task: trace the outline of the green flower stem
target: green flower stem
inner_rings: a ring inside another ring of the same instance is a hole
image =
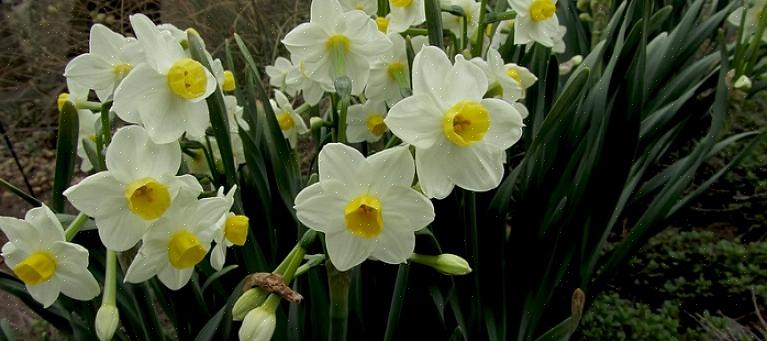
[[[326,260],[326,256],[323,254],[318,255],[314,255],[306,256],[307,260],[304,264],[300,265],[296,271],[294,277],[297,277],[307,272],[312,268],[320,264]]]
[[[487,4],[487,0],[481,0],[480,3],[479,24],[476,33],[475,43],[472,47],[472,56],[477,57],[481,57],[483,50],[483,40],[485,28],[487,24],[484,22],[486,13]]]
[[[85,101],[78,101],[76,104],[77,109],[86,109],[94,111],[101,111],[102,109],[102,103],[97,102]]]
[[[399,265],[399,267],[397,275],[388,317],[384,338],[385,341],[389,341],[394,340],[395,333],[398,327],[400,317],[405,296],[407,289],[407,285],[409,277],[410,265],[405,263]]]
[[[411,36],[428,35],[429,31],[427,29],[419,28],[410,28],[401,33],[404,36]]]
[[[334,341],[345,341],[347,336],[349,304],[349,293],[351,278],[349,271],[341,272],[336,269],[331,262],[327,262],[327,270],[329,286],[330,306],[329,313],[330,319],[329,340]]]
[[[387,0],[377,0],[377,16],[380,17],[385,17],[389,12],[390,11],[389,6],[389,1]]]
[[[470,247],[472,254],[472,259],[474,270],[475,293],[473,297],[474,312],[481,313],[482,309],[480,297],[479,257],[479,239],[477,221],[476,193],[468,190],[464,190],[465,198],[466,219],[470,234]]]
[[[110,101],[102,104],[100,111],[100,115],[102,132],[102,139],[105,149],[111,141],[111,124],[109,114],[112,106],[112,102]]]
[[[112,250],[107,250],[106,257],[106,270],[104,287],[102,301],[102,306],[106,305],[110,305],[114,306],[116,303],[116,273],[117,261],[116,252]]]
[[[65,231],[65,241],[71,241],[81,229],[83,224],[87,221],[89,217],[85,214],[81,212],[76,217],[70,224]]]
[[[401,93],[403,97],[407,97],[411,95],[410,82],[408,79],[405,69],[401,69],[391,74],[397,82]]]
[[[339,112],[338,131],[337,142],[346,143],[347,114],[350,100],[349,95],[345,95],[340,98],[339,105]]]
[[[494,13],[489,13],[485,19],[483,23],[485,25],[503,21],[515,19],[516,17],[516,12],[512,11],[504,11],[506,12]]]
[[[426,15],[426,22],[429,38],[430,45],[444,49],[443,42],[442,19],[441,15],[440,0],[425,0],[424,3]]]

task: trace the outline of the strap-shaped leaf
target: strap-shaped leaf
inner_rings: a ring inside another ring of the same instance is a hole
[[[56,154],[56,159],[52,199],[52,209],[56,212],[63,212],[64,208],[65,200],[63,193],[69,186],[74,170],[76,160],[77,144],[79,125],[77,110],[72,102],[67,101],[61,109],[59,119],[59,125]]]

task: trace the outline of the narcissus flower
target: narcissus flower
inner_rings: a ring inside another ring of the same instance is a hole
[[[440,199],[449,195],[455,185],[473,191],[486,191],[498,186],[504,172],[505,149],[517,142],[521,136],[523,124],[521,115],[512,105],[503,100],[483,97],[487,90],[488,81],[480,68],[458,55],[453,66],[443,51],[435,47],[425,47],[414,59],[413,70],[413,96],[404,99],[391,108],[385,120],[386,124],[392,132],[405,142],[415,146],[418,177],[421,189],[427,196]]]
[[[302,190],[295,199],[295,208],[298,219],[309,228],[325,233],[327,252],[334,266],[344,272],[371,257],[391,265],[405,262],[414,250],[415,240],[414,232],[421,229],[434,220],[434,208],[427,198],[410,187],[414,176],[415,165],[407,147],[396,147],[382,151],[366,158],[354,148],[338,143],[332,143],[324,146],[319,155],[319,182]]]
[[[286,76],[286,91],[287,89],[289,94],[291,89],[295,89],[293,93],[297,93],[300,89],[305,102],[310,105],[317,105],[322,98],[324,91],[323,86],[318,82],[310,78],[305,72],[304,62],[296,60],[294,65],[288,72]],[[293,55],[291,59],[295,58]]]
[[[265,67],[265,71],[270,78],[270,85],[286,93],[291,96],[295,96],[298,89],[296,84],[287,85],[287,77],[289,73],[294,67],[289,59],[282,57],[277,57],[274,64]]]
[[[285,95],[278,91],[274,91],[275,101],[270,101],[280,127],[284,137],[289,140],[291,147],[295,149],[298,139],[298,134],[303,134],[309,131],[305,123],[299,114],[293,109],[292,105]]]
[[[78,139],[77,154],[82,160],[80,168],[82,171],[87,172],[94,168],[93,167],[87,155],[84,145],[84,139],[93,142],[95,147],[96,136],[95,123],[100,118],[100,114],[87,109],[78,109],[78,123],[79,127],[78,134]]]
[[[356,104],[349,107],[347,117],[347,138],[349,142],[356,143],[365,141],[370,142],[375,142],[381,139],[385,132],[388,130],[384,122],[387,110],[386,106],[383,101],[370,99],[363,104]]]
[[[106,152],[106,170],[90,176],[63,192],[75,208],[95,219],[101,240],[107,248],[117,251],[124,251],[134,246],[140,239],[150,224],[162,216],[171,205],[181,196],[196,198],[203,189],[192,175],[176,176],[181,160],[181,151],[178,143],[162,144],[153,143],[144,129],[138,126],[128,126],[118,130]]]
[[[372,64],[369,83],[365,90],[365,94],[368,98],[386,101],[390,106],[393,105],[401,99],[405,97],[402,92],[402,88],[409,89],[410,81],[410,75],[407,56],[405,39],[398,33],[393,33],[388,36],[392,42],[391,48],[381,55],[379,60]]]
[[[487,77],[488,81],[488,86],[491,92],[496,88],[502,93],[502,98],[511,103],[525,98],[526,93],[526,89],[533,85],[538,79],[529,70],[516,64],[512,63],[505,64],[500,54],[497,50],[490,48],[487,53],[487,62],[477,56],[470,61],[482,69]]]
[[[225,264],[226,252],[226,248],[235,245],[241,246],[245,244],[249,230],[248,217],[243,215],[236,215],[232,212],[228,212],[221,216],[213,227],[214,233],[214,240],[216,244],[212,250],[210,259],[211,265],[215,270],[221,270]],[[225,199],[227,204],[227,211],[230,210],[234,202],[234,195],[237,189],[235,184],[225,196],[222,188],[220,188],[217,197]]]
[[[466,18],[467,30],[467,35],[469,39],[474,39],[479,22],[480,4],[474,0],[443,0],[441,3],[443,7],[457,6],[462,9]],[[463,37],[463,25],[464,17],[451,14],[447,12],[442,12],[443,27],[450,30],[452,32],[458,37]]]
[[[553,39],[559,35],[559,23],[556,14],[556,4],[557,0],[508,0],[510,6],[517,14],[514,23],[514,44],[527,44],[534,41],[548,47],[553,47],[555,42]]]
[[[218,84],[212,73],[200,63],[187,57],[183,49],[169,33],[163,33],[143,14],[135,14],[130,16],[131,23],[146,56],[146,63],[135,67],[120,84],[115,91],[113,111],[126,122],[141,124],[145,126],[150,137],[157,143],[167,143],[177,140],[184,132],[192,136],[202,136],[209,121],[208,107],[204,99],[217,89]]]
[[[360,94],[368,82],[370,65],[370,58],[378,55],[390,47],[391,43],[387,37],[377,29],[376,23],[368,15],[361,11],[345,11],[336,0],[313,0],[311,6],[311,13],[310,22],[301,24],[288,33],[282,41],[291,54],[303,62],[304,72],[308,77],[320,83],[326,91],[334,92],[334,79],[343,76],[348,76],[352,83],[352,94]]]
[[[423,0],[389,0],[389,5],[391,14],[388,27],[389,32],[403,32],[412,26],[416,26],[424,23],[426,19],[425,12],[425,8]]]
[[[218,219],[228,210],[228,203],[226,199],[218,197],[197,200],[193,200],[185,205],[174,206],[167,214],[152,224],[142,240],[142,245],[125,275],[125,282],[139,283],[147,280],[156,275],[165,286],[172,290],[177,290],[183,287],[190,279],[194,271],[194,267],[203,260],[210,248],[214,232],[213,227]]]
[[[100,24],[94,24],[90,31],[89,52],[78,56],[71,60],[66,66],[64,76],[88,88],[93,89],[101,100],[105,101],[112,95],[113,91],[119,82],[128,75],[131,70],[143,61],[142,46],[133,38],[127,38]]]
[[[88,270],[88,250],[81,246],[73,243],[66,242],[63,227],[55,215],[46,205],[28,211],[24,220],[8,217],[0,217],[0,229],[10,240],[2,247],[2,255],[6,264],[25,285],[29,294],[46,308],[53,304],[61,293],[76,300],[90,300],[96,297],[100,292],[99,284]]]

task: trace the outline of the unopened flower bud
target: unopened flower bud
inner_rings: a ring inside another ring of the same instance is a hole
[[[96,313],[95,326],[96,334],[99,340],[104,341],[111,340],[119,324],[119,311],[116,306],[109,304],[103,304]]]
[[[310,117],[309,121],[310,123],[310,128],[313,132],[314,131],[321,129],[325,123],[323,119],[319,117],[313,116],[315,117]]]
[[[349,96],[351,93],[352,88],[352,84],[351,79],[347,76],[342,76],[337,78],[336,77],[334,84],[336,92],[339,96]]]
[[[752,86],[752,82],[749,77],[745,76],[747,75],[741,75],[735,82],[733,86],[737,89],[742,90],[750,90]]]
[[[269,341],[273,335],[276,327],[276,318],[274,310],[263,306],[249,311],[244,319],[238,335],[240,340],[257,341]]]
[[[244,292],[235,303],[232,309],[232,314],[233,320],[238,321],[243,320],[247,313],[263,304],[268,295],[262,288],[251,288]]]
[[[62,110],[65,103],[70,100],[70,96],[69,93],[63,92],[57,96],[57,106],[59,111],[61,111]]]
[[[463,258],[459,256],[451,254],[441,254],[436,256],[416,254],[414,253],[409,259],[410,261],[431,267],[443,274],[448,275],[465,275],[471,273],[472,270],[467,261]]]

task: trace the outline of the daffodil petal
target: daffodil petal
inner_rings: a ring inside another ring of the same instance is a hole
[[[449,160],[447,153],[450,147],[447,141],[443,141],[427,149],[416,149],[416,168],[418,176],[420,188],[425,195],[430,198],[442,199],[448,196],[453,190],[454,184],[445,174],[445,170],[454,161]]]
[[[480,144],[476,144],[468,148],[454,147],[452,149],[451,165],[448,169],[448,173],[453,182],[458,186],[465,189],[477,192],[482,192],[495,188],[500,184],[504,171],[504,167],[503,163],[505,150],[497,150],[497,147]]]
[[[491,122],[490,128],[484,138],[485,142],[493,145],[500,149],[504,150],[510,147],[518,141],[522,135],[524,125],[522,121],[522,116],[514,106],[505,101],[497,99],[484,99],[480,102],[490,112]]]
[[[408,187],[412,185],[415,172],[415,164],[412,156],[407,146],[398,146],[374,154],[367,159],[371,170],[374,170],[375,174],[374,178],[371,182],[371,190],[375,193],[385,194],[392,186],[392,184]]]
[[[100,294],[101,289],[99,284],[91,273],[87,269],[87,268],[69,265],[60,264],[57,268],[55,276],[62,294],[75,299],[85,301],[93,299]]]
[[[405,142],[413,145],[417,148],[428,148],[438,142],[445,139],[442,130],[442,114],[438,109],[432,97],[424,94],[416,94],[400,101],[392,107],[384,121],[386,125],[394,134]]]
[[[373,239],[366,239],[358,237],[345,231],[326,234],[326,245],[331,262],[340,271],[346,271],[355,266],[360,264],[368,258],[375,249],[377,242]]]
[[[433,205],[430,200],[420,193],[408,187],[393,186],[381,197],[386,206],[383,211],[384,224],[387,226],[393,225],[398,229],[412,232],[417,231],[425,227],[433,221],[435,216]]]
[[[188,283],[194,271],[195,268],[177,269],[167,264],[157,275],[159,280],[167,287],[172,290],[179,290]]]
[[[392,264],[400,264],[406,262],[408,257],[413,253],[415,245],[415,236],[413,232],[409,231],[404,231],[393,229],[385,229],[378,238],[376,247],[372,254],[373,257],[385,263]]]
[[[180,166],[181,158],[181,152],[180,147],[177,143],[159,144],[152,142],[148,134],[143,128],[136,126],[130,126],[119,129],[115,134],[106,154],[107,169],[119,182],[128,183],[138,178],[147,177],[159,178],[169,174],[175,174]]]
[[[34,299],[42,304],[44,308],[48,308],[55,302],[59,295],[60,291],[55,280],[52,279],[45,282],[35,285],[26,285],[26,288],[29,293]]]
[[[305,225],[315,230],[326,233],[331,233],[343,231],[345,225],[343,211],[348,201],[331,192],[327,192],[324,188],[343,190],[344,184],[338,181],[330,179],[321,183],[316,183],[302,190],[297,196],[295,200],[295,207],[298,219]]]
[[[108,215],[126,206],[123,184],[116,180],[110,172],[104,171],[87,177],[77,184],[67,189],[64,194],[73,206],[82,212],[92,217]]]

